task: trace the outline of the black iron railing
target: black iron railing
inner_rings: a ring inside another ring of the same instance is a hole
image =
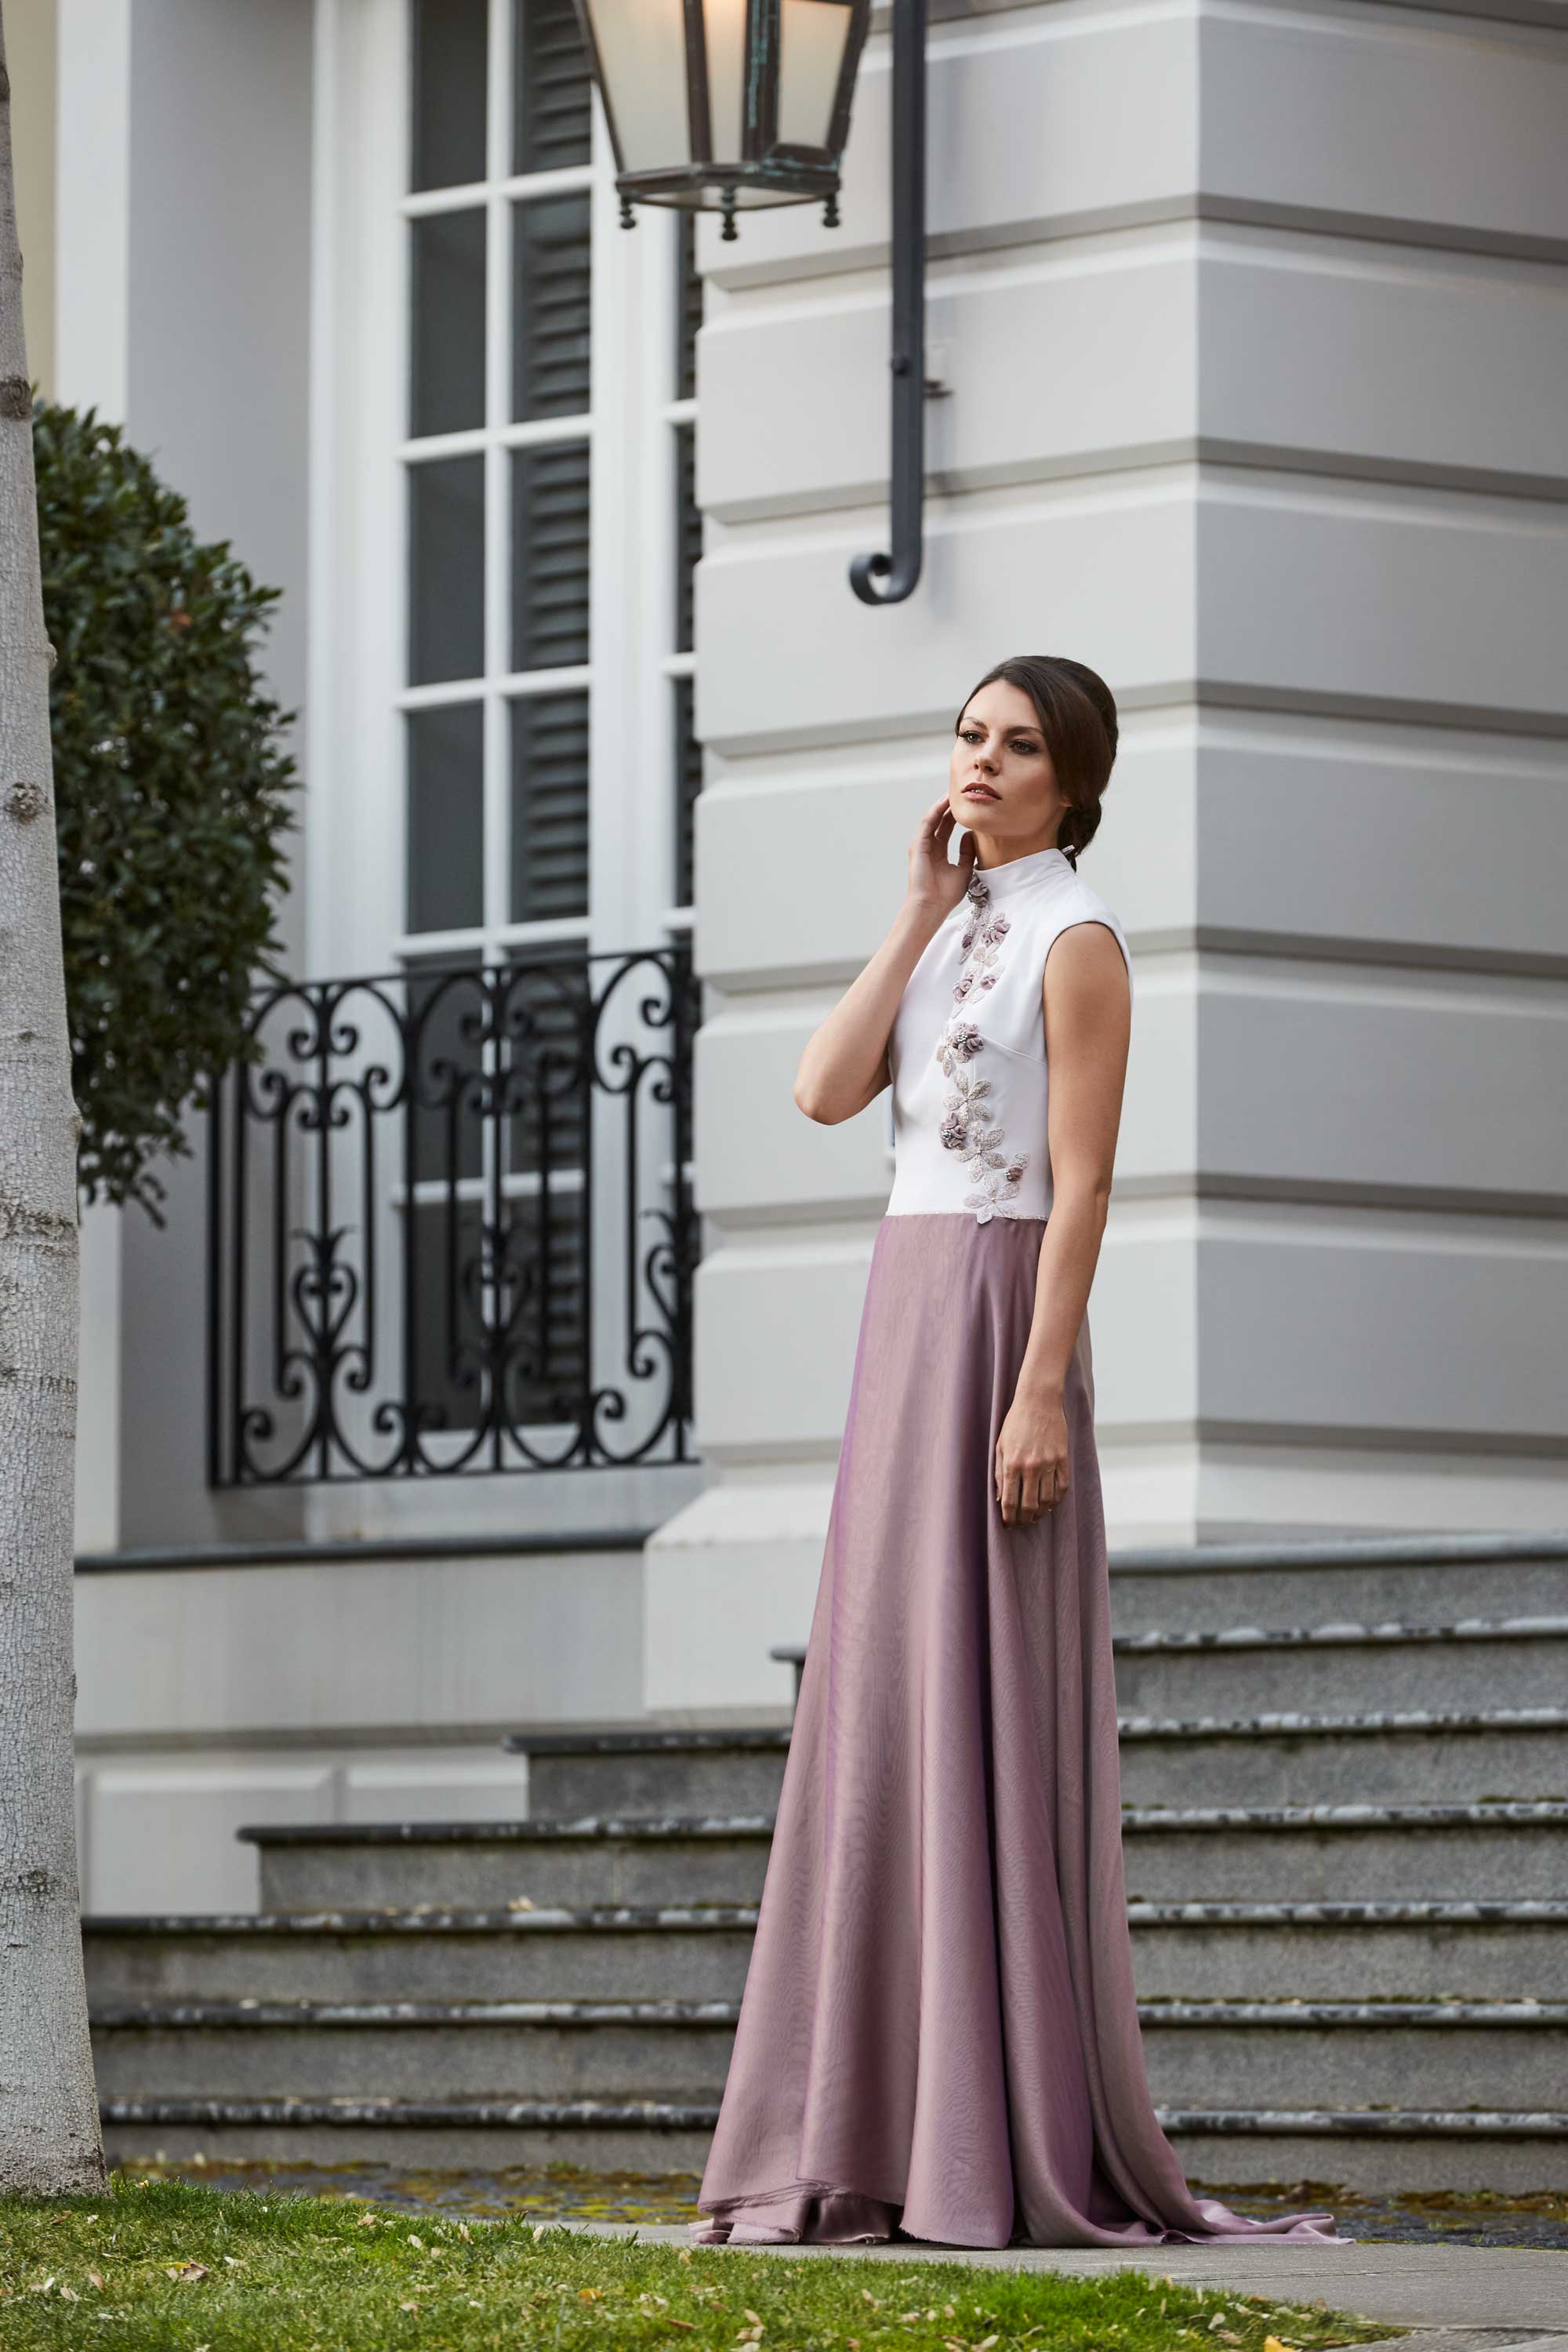
[[[691,1282],[699,1239],[690,1191],[691,1052],[700,993],[684,945],[606,955],[548,950],[497,966],[419,965],[394,976],[283,984],[260,996],[252,1014],[258,1057],[226,1073],[213,1097],[209,1216],[210,1477],[219,1486],[573,1468],[691,1461]]]

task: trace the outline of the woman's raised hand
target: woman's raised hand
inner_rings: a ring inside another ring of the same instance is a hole
[[[949,848],[956,820],[946,793],[924,811],[910,847],[910,898],[942,917],[957,905],[965,893],[976,862],[976,845],[973,834],[966,831],[960,844],[958,862],[950,862]]]

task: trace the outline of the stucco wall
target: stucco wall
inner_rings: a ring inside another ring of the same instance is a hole
[[[942,777],[952,710],[989,661],[1024,647],[1068,652],[1100,667],[1120,697],[1123,748],[1087,874],[1129,925],[1141,982],[1116,1198],[1092,1304],[1100,1439],[1113,1538],[1185,1539],[1257,1530],[1542,1526],[1568,1520],[1568,682],[1562,626],[1568,601],[1567,37],[1560,26],[1398,7],[1107,7],[1061,1],[946,18],[932,30],[930,344],[951,396],[931,404],[927,577],[910,604],[868,612],[847,591],[849,555],[885,541],[887,48],[868,53],[837,234],[802,213],[774,215],[703,249],[713,293],[700,350],[700,485],[710,531],[700,586],[699,721],[710,767],[700,816],[698,957],[721,997],[700,1044],[700,1189],[712,1242],[700,1278],[700,1441],[722,1482],[662,1532],[650,1553],[647,1692],[658,1702],[711,1689],[782,1696],[767,1643],[806,1630],[872,1234],[888,1186],[884,1102],[833,1131],[802,1120],[789,1082],[809,1030],[875,945],[902,893],[906,838]]]

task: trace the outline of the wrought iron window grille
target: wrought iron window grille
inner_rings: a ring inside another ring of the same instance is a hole
[[[251,1020],[256,1057],[224,1073],[212,1087],[209,1179],[209,1478],[220,1488],[691,1462],[691,1284],[700,1242],[691,1189],[691,1049],[701,1002],[688,943],[606,954],[545,949],[491,964],[419,963],[393,975],[277,984],[258,997]]]

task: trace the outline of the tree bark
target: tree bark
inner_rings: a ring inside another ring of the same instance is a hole
[[[46,2195],[100,2189],[105,2175],[88,2026],[80,1933],[74,1807],[73,1532],[78,1296],[77,1134],[62,958],[48,709],[49,650],[42,614],[31,419],[10,135],[10,92],[0,23],[0,2189]]]

